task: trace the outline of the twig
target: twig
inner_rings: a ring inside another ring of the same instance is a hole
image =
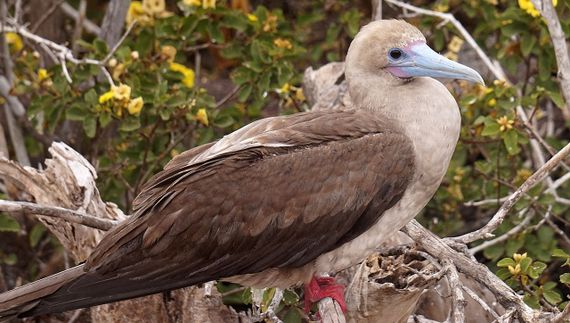
[[[64,1],[61,2],[60,8],[62,9],[63,13],[72,18],[76,20],[79,15],[79,12],[69,4]],[[95,35],[99,35],[101,31],[100,27],[98,26],[94,23],[86,19],[84,19],[82,23],[83,23],[83,28],[88,32],[91,34]]]
[[[382,0],[372,0],[372,20],[378,20],[382,19]]]
[[[566,120],[570,120],[570,110],[568,104],[570,101],[570,61],[568,49],[566,41],[566,36],[562,28],[557,14],[551,0],[531,0],[535,7],[539,9],[541,14],[544,18],[553,44],[558,68],[558,77],[562,94],[565,99],[566,105],[565,109],[562,110]]]
[[[112,220],[104,219],[88,215],[77,211],[55,206],[46,206],[28,202],[0,200],[0,210],[7,212],[27,212],[62,219],[72,223],[75,223],[102,230],[107,231],[117,224],[117,222]]]
[[[483,238],[492,237],[492,233],[503,221],[507,214],[520,198],[535,185],[547,176],[550,171],[560,164],[560,162],[570,154],[570,144],[568,144],[541,167],[522,184],[502,205],[490,221],[482,228],[473,232],[457,237],[451,238],[458,242],[467,243],[475,241]]]
[[[505,196],[498,199],[497,198],[480,200],[478,201],[468,201],[463,203],[463,205],[468,206],[476,206],[495,205],[502,203],[508,199],[508,196]]]
[[[87,1],[85,0],[80,0],[78,12],[79,12],[79,14],[75,20],[75,27],[72,35],[71,46],[72,52],[75,56],[76,55],[78,50],[78,44],[77,42],[81,37],[83,29],[83,21],[85,18],[87,5]]]
[[[463,323],[465,320],[465,311],[466,301],[463,294],[462,289],[463,284],[460,281],[457,269],[447,258],[443,262],[446,267],[447,271],[446,276],[452,293],[452,297],[451,322],[458,323]]]
[[[102,65],[106,65],[108,61],[109,61],[120,46],[121,45],[137,23],[137,20],[134,20],[129,26],[125,32],[118,41],[109,52],[106,56],[101,62]]]
[[[464,285],[462,285],[463,290],[474,300],[479,303],[479,304],[483,309],[491,314],[496,320],[499,319],[499,315],[482,299],[471,289],[468,287]]]
[[[233,90],[231,91],[224,97],[219,101],[217,102],[215,107],[216,109],[221,107],[222,106],[228,101],[240,90],[241,86],[235,86]]]
[[[514,227],[504,234],[492,240],[486,241],[481,244],[468,250],[471,254],[475,254],[491,246],[495,245],[508,239],[512,236],[518,233],[524,229],[531,221],[535,214],[534,212],[528,212],[527,216],[523,220],[523,221]]]
[[[75,57],[70,49],[64,46],[39,36],[31,32],[22,26],[7,26],[4,30],[17,33],[23,37],[38,44],[48,52],[55,61],[59,61],[61,63],[62,71],[68,82],[72,83],[71,77],[67,69],[65,62],[70,62],[74,64],[84,64],[97,65],[107,77],[107,79],[112,86],[113,84],[112,79],[105,67],[100,61],[94,59],[86,58],[79,59]]]
[[[568,322],[570,319],[570,305],[568,304],[567,304],[562,312],[553,318],[552,323],[559,323]]]

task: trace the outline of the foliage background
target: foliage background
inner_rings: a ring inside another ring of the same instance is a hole
[[[41,165],[52,140],[61,140],[71,145],[93,163],[99,175],[99,188],[104,200],[113,201],[126,211],[146,180],[175,155],[184,150],[216,139],[258,118],[307,110],[308,106],[301,87],[304,68],[343,59],[352,38],[361,26],[370,20],[372,9],[368,1],[329,0],[309,1],[185,1],[132,2],[125,26],[133,29],[114,52],[100,39],[88,33],[74,39],[72,20],[58,20],[60,30],[54,40],[70,43],[74,55],[104,61],[115,88],[96,65],[67,63],[72,84],[66,80],[59,62],[54,62],[35,44],[14,34],[7,34],[14,76],[11,92],[26,106],[26,118],[19,121],[26,130],[26,148],[34,166]],[[463,117],[462,133],[451,167],[438,193],[420,217],[422,223],[443,237],[471,231],[483,225],[501,205],[500,199],[517,187],[540,166],[530,146],[528,127],[517,116],[515,109],[520,104],[530,117],[531,123],[548,145],[557,151],[568,142],[570,124],[562,112],[565,105],[556,80],[557,63],[545,23],[528,0],[456,1],[415,1],[414,5],[454,14],[467,28],[486,52],[505,68],[511,83],[493,79],[450,24],[443,25],[435,18],[422,16],[408,17],[408,21],[420,27],[436,51],[475,67],[488,77],[487,88],[460,82],[449,83],[449,87],[460,103]],[[554,191],[541,184],[519,203],[496,233],[502,235],[524,221],[524,227],[504,241],[477,252],[475,256],[522,294],[532,307],[564,307],[570,295],[570,210],[570,184],[566,180]],[[0,287],[7,287],[53,273],[64,267],[67,260],[57,242],[30,217],[0,214]],[[288,290],[279,315],[293,321],[298,320],[298,292]],[[219,284],[218,289],[227,294],[225,301],[243,309],[252,301],[249,292],[227,293],[237,286]],[[88,0],[87,18],[100,25],[106,2]],[[570,3],[562,0],[556,7],[565,32],[570,32]],[[396,18],[401,11],[384,4],[384,18]],[[554,181],[568,172],[567,166],[553,173]],[[76,7],[79,1],[67,1]]]

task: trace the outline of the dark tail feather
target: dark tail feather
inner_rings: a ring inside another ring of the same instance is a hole
[[[94,272],[85,272],[82,264],[70,269],[28,284],[10,291],[0,294],[0,321],[14,317],[20,318],[52,313],[56,313],[139,297],[167,290],[171,290],[212,280],[209,275],[196,276],[190,278],[182,276],[169,279],[130,279],[117,275],[104,276]]]
[[[38,305],[43,298],[50,296],[66,284],[76,279],[84,274],[83,265],[77,266],[20,287],[10,291],[0,294],[0,320],[4,320],[13,317],[20,317],[32,310]]]

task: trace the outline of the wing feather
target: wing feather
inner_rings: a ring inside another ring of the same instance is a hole
[[[414,167],[413,149],[409,139],[387,121],[362,111],[328,111],[300,114],[261,121],[223,138],[216,143],[180,155],[150,181],[137,198],[133,216],[106,236],[86,264],[86,269],[102,276],[110,275],[144,281],[144,291],[153,289],[148,285],[165,286],[183,286],[185,281],[192,283],[257,272],[274,267],[298,267],[356,237],[377,221],[382,212],[392,206],[403,193],[411,178]]]

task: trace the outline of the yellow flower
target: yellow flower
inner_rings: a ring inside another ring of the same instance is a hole
[[[306,99],[304,92],[302,88],[298,88],[295,93],[295,98],[300,101],[305,101]]]
[[[125,65],[121,63],[117,65],[113,68],[113,70],[112,75],[113,79],[118,80],[122,74],[123,74],[125,69]]]
[[[177,52],[176,48],[170,45],[166,45],[161,47],[161,56],[165,58],[168,62],[172,63],[174,60]]]
[[[188,6],[200,6],[201,4],[201,0],[183,0],[183,3]]]
[[[488,104],[490,107],[494,107],[495,106],[497,102],[495,98],[491,98],[488,102]]]
[[[520,8],[533,17],[537,17],[540,16],[540,12],[535,8],[531,0],[518,0],[518,4]],[[552,0],[553,6],[557,6],[558,1],[556,0]]]
[[[449,9],[449,5],[441,3],[440,3],[435,6],[434,6],[433,10],[440,12],[447,12]]]
[[[248,14],[247,15],[247,19],[252,22],[256,22],[258,21],[258,17],[255,15],[250,13]]]
[[[164,12],[165,8],[165,1],[163,0],[143,0],[142,3],[142,8],[145,13],[151,16]]]
[[[448,43],[448,48],[451,52],[458,53],[460,50],[464,42],[464,40],[456,36],[453,36],[449,44]]]
[[[181,64],[172,62],[174,63],[170,63],[170,70],[176,72],[183,74],[183,77],[182,82],[185,86],[189,88],[193,88],[194,87],[195,75],[194,71]]]
[[[520,264],[516,264],[516,266],[514,267],[510,265],[508,267],[509,272],[513,275],[516,275],[520,273],[521,272],[521,268]]]
[[[139,115],[141,111],[144,104],[142,97],[137,97],[129,102],[128,105],[127,109],[129,113],[129,114],[137,116]]]
[[[121,100],[129,100],[130,98],[131,93],[131,89],[128,85],[122,84],[118,86],[112,86],[111,90],[113,91],[113,95],[114,99]]]
[[[216,6],[216,0],[203,0],[202,3],[202,7],[205,9],[211,8],[215,8]]]
[[[278,17],[275,15],[269,14],[264,22],[263,27],[263,31],[266,32],[273,32],[276,30],[277,26]]]
[[[110,100],[114,97],[114,92],[112,89],[107,92],[106,92],[99,97],[98,101],[100,104],[104,104],[106,102]]]
[[[527,257],[527,253],[526,252],[523,254],[514,253],[513,258],[515,261],[516,262],[518,263]]]
[[[48,73],[46,69],[40,68],[38,71],[37,78],[38,76],[38,81],[40,82],[48,78],[50,78],[49,77]]]
[[[209,124],[208,116],[205,108],[200,108],[195,116],[196,120],[203,124],[203,125],[208,126]]]
[[[444,58],[445,57],[451,60],[456,61],[458,60],[458,55],[456,53],[449,51],[448,52],[444,54]]]
[[[279,90],[280,93],[289,93],[291,87],[289,83],[285,83]]]
[[[293,49],[292,48],[293,46],[289,40],[281,38],[277,38],[274,40],[274,44],[279,48]]]
[[[514,120],[509,120],[507,116],[503,116],[495,120],[497,121],[497,122],[500,126],[500,131],[503,132],[504,132],[513,128]]]
[[[140,1],[132,1],[130,4],[129,8],[127,13],[126,22],[129,25],[136,20],[138,20],[145,15],[145,13],[143,9],[142,4]]]
[[[11,32],[7,32],[9,33],[5,33],[5,37],[6,41],[10,47],[13,51],[14,52],[18,52],[23,49],[24,46],[21,38],[18,34]]]

